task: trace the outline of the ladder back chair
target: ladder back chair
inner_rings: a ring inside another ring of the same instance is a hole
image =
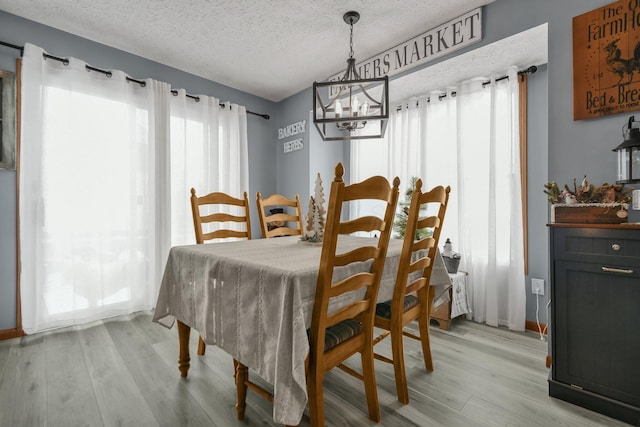
[[[338,162],[331,187],[311,324],[307,379],[311,421],[312,426],[324,426],[323,376],[331,369],[338,367],[364,382],[369,416],[372,421],[379,422],[381,418],[375,377],[373,351],[373,331],[376,301],[394,218],[394,214],[399,194],[399,179],[395,177],[392,187],[384,177],[376,176],[348,186],[343,182],[344,167]],[[357,200],[376,200],[384,203],[384,217],[364,216],[345,221],[341,220],[343,205]],[[346,253],[336,253],[339,237],[359,232],[373,232],[380,232],[379,240],[363,238],[359,247]],[[334,312],[329,312],[329,300],[358,289],[362,294],[361,298]],[[338,281],[334,280],[334,270],[362,262],[371,262],[370,271],[356,273]],[[356,353],[361,355],[362,373],[357,372],[342,363]]]
[[[392,300],[376,304],[375,327],[386,330],[374,340],[374,346],[391,334],[392,359],[376,353],[375,358],[382,361],[393,364],[395,376],[398,400],[404,404],[409,402],[408,389],[405,370],[403,346],[403,336],[407,336],[421,341],[426,371],[433,371],[433,364],[430,347],[429,334],[430,315],[434,297],[434,290],[430,286],[430,279],[437,252],[438,244],[450,193],[450,187],[438,186],[422,194],[422,180],[418,179],[412,194],[400,261],[398,267]],[[405,326],[418,319],[420,337],[404,330]],[[431,236],[416,241],[416,230],[430,227],[433,231]],[[437,214],[420,218],[420,210],[426,208],[433,207],[437,208]]]
[[[340,162],[335,169],[335,178],[332,183],[315,295],[311,328],[307,330],[310,350],[306,360],[306,373],[311,427],[324,427],[323,377],[331,368],[338,367],[364,382],[370,420],[377,422],[381,420],[375,376],[373,352],[373,326],[377,294],[380,283],[399,193],[399,178],[395,178],[392,187],[385,178],[378,176],[347,186],[343,182],[344,167]],[[384,217],[366,216],[347,221],[341,221],[343,203],[364,199],[376,200],[385,205]],[[376,231],[380,233],[379,240],[363,238],[360,246],[346,253],[336,253],[339,236],[352,234],[359,231],[368,232]],[[329,313],[329,300],[346,293],[360,290],[362,294],[360,299],[334,312]],[[334,283],[334,269],[367,262],[371,262],[370,270],[362,272],[362,268],[355,268],[357,272]],[[360,352],[363,368],[362,374],[341,363]],[[244,407],[247,387],[238,381],[237,406]]]
[[[263,238],[267,238],[283,236],[298,235],[303,235],[302,222],[302,213],[300,200],[298,194],[295,195],[295,199],[291,199],[279,194],[274,194],[264,198],[259,191],[257,194],[257,205],[261,228]],[[271,213],[270,210],[281,206],[283,212]],[[287,207],[293,210],[293,214],[286,212]],[[286,225],[291,223],[292,226]]]
[[[242,238],[251,239],[251,233],[248,194],[245,191],[242,199],[234,197],[222,192],[213,192],[201,197],[198,197],[194,188],[191,188],[191,203],[196,241],[197,244],[201,244],[208,240],[232,238]],[[229,222],[245,224],[245,230],[234,230],[227,227],[222,229],[224,224]],[[202,224],[217,223],[222,228],[209,232],[205,232]],[[201,206],[209,206],[217,212],[201,215]],[[241,212],[238,214],[223,212],[222,210],[227,209],[234,213],[234,209],[228,206],[235,206],[240,208],[235,210]]]
[[[201,245],[207,241],[217,239],[240,238],[251,239],[251,232],[248,195],[245,191],[242,199],[234,197],[222,192],[213,192],[204,196],[198,197],[194,188],[191,188],[191,204],[196,243]],[[201,336],[199,338],[197,355],[204,355],[206,346]],[[217,224],[220,228],[213,231],[205,231],[202,224]],[[244,230],[236,230],[230,229],[228,223],[232,223],[245,224]],[[203,214],[201,212],[201,207],[206,207],[215,212]]]

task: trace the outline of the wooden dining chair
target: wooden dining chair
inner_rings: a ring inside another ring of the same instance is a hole
[[[307,382],[312,426],[324,426],[323,376],[332,368],[337,367],[359,379],[364,381],[369,417],[372,421],[381,422],[374,368],[373,347],[373,330],[376,302],[399,193],[399,179],[395,177],[392,187],[384,177],[375,176],[358,183],[346,185],[343,180],[344,166],[340,162],[335,169],[335,176],[331,187],[311,324],[309,332],[310,350],[308,361]],[[343,206],[364,199],[382,202],[384,217],[365,216],[342,221]],[[361,232],[370,233],[374,231],[380,234],[378,239],[363,238],[361,246],[346,253],[337,253],[337,247],[340,236]],[[361,298],[332,313],[329,307],[330,300],[352,291],[361,291]],[[356,353],[360,353],[362,370],[361,374],[342,363]],[[364,262],[372,262],[369,271],[365,272],[352,267]],[[347,269],[349,275],[336,280],[335,271]]]
[[[391,334],[392,359],[376,353],[374,358],[393,364],[395,376],[398,400],[404,404],[409,402],[408,389],[405,371],[403,344],[403,336],[407,336],[421,341],[426,371],[433,371],[433,364],[430,347],[429,334],[430,315],[434,297],[434,292],[430,285],[430,280],[449,197],[450,187],[438,186],[422,194],[422,180],[418,179],[412,194],[403,244],[392,300],[376,304],[375,327],[386,330],[374,340],[374,346]],[[404,330],[405,326],[418,319],[420,337]],[[416,240],[416,229],[431,228],[432,236]],[[420,217],[421,210],[437,207],[437,214],[424,217]]]
[[[244,197],[240,199],[221,192],[213,192],[201,197],[198,197],[194,188],[191,188],[191,203],[194,227],[196,239],[196,243],[201,244],[206,241],[216,239],[239,238],[251,239],[250,212],[248,197],[247,192],[244,192]],[[220,228],[213,231],[207,232],[203,229],[203,224],[215,224]],[[244,230],[236,230],[229,228],[228,223],[234,223],[245,224]],[[201,213],[201,206],[207,206],[215,212],[203,215]]]
[[[234,197],[222,192],[213,192],[201,197],[197,197],[195,188],[191,188],[191,204],[196,243],[201,245],[207,241],[218,239],[241,238],[251,239],[250,212],[248,195],[245,191],[242,199]],[[198,349],[198,355],[204,355],[206,347],[205,341],[199,336]],[[245,224],[243,231],[229,228],[229,223]],[[218,225],[215,230],[209,231],[202,226],[205,224],[209,224]],[[209,210],[204,215],[201,211],[202,207]]]
[[[311,425],[315,427],[324,426],[323,376],[332,368],[337,367],[363,381],[365,385],[365,391],[370,419],[378,423],[381,419],[376,386],[373,351],[373,326],[377,295],[384,265],[399,192],[399,179],[395,177],[392,187],[384,177],[376,176],[361,182],[347,186],[343,180],[344,168],[340,162],[335,169],[335,178],[332,183],[314,302],[311,327],[307,330],[310,350],[306,362],[306,372]],[[343,204],[364,199],[373,200],[384,206],[384,217],[365,216],[341,222]],[[360,246],[346,253],[337,253],[339,236],[361,232],[370,233],[374,231],[380,234],[379,239],[363,238]],[[334,312],[330,312],[329,303],[331,299],[352,291],[360,291],[361,298]],[[355,353],[361,353],[362,374],[342,363]],[[237,380],[237,407],[245,408],[247,385]],[[336,268],[349,275],[336,280],[333,273]],[[371,266],[368,271],[362,271],[362,262],[370,262]],[[258,390],[259,395],[272,400],[272,395]]]
[[[262,199],[261,192],[257,192],[257,206],[263,238],[267,238],[294,235],[303,235],[302,222],[302,213],[300,200],[298,194],[295,195],[295,199],[291,199],[279,194],[274,194]],[[271,213],[272,208],[273,210],[282,208],[282,212]],[[293,210],[293,213],[287,213],[286,208]]]

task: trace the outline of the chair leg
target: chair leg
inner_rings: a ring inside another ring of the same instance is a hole
[[[233,360],[234,366],[234,378],[236,383],[237,399],[236,405],[237,419],[241,420],[244,419],[244,415],[246,406],[246,401],[247,387],[246,382],[248,378],[248,367],[235,359]]]
[[[420,336],[425,364],[425,369],[430,372],[434,370],[433,362],[430,347],[429,315],[425,316],[420,316],[418,323],[419,323]]]
[[[403,404],[408,404],[409,402],[408,386],[406,378],[406,373],[404,355],[402,325],[397,328],[391,333],[393,362],[396,385],[398,400]]]
[[[205,353],[206,348],[206,344],[202,338],[203,337],[199,336],[198,346],[197,353],[199,356],[203,356]]]
[[[362,373],[364,378],[366,398],[368,407],[369,417],[374,422],[379,423],[381,420],[381,416],[378,398],[376,381],[375,376],[373,348],[371,347],[361,353],[362,365]]]
[[[307,380],[308,398],[309,403],[310,421],[311,426],[316,427],[322,427],[325,425],[324,420],[324,410],[323,387],[323,374],[316,372],[309,372]]]
[[[425,369],[430,372],[434,370],[434,368],[430,346],[430,319],[435,295],[435,291],[433,287],[429,287],[426,306],[427,308],[426,313],[422,311],[418,320],[419,326],[420,336],[425,364]]]

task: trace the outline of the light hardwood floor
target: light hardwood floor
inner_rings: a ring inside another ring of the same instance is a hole
[[[196,356],[197,333],[191,333],[191,367],[187,380],[180,378],[177,364],[178,344],[176,327],[170,330],[151,322],[151,313],[139,313],[79,327],[68,328],[0,342],[0,427],[141,426],[242,426],[273,425],[270,403],[249,392],[245,421],[236,421],[234,408],[235,398],[231,357],[214,346],[208,346],[206,356]],[[544,365],[548,346],[534,332],[516,333],[456,318],[449,333],[431,325],[432,347],[435,369],[432,373],[425,372],[419,342],[405,338],[410,403],[404,407],[396,400],[392,366],[376,361],[376,371],[383,426],[621,426],[626,424],[548,396],[547,379],[549,371]],[[370,426],[375,424],[367,419],[363,384],[338,370],[333,370],[325,378],[326,421],[329,426]],[[389,354],[388,339],[377,347],[377,351]],[[301,425],[309,425],[307,411]]]

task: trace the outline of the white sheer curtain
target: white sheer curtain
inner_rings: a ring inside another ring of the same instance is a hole
[[[435,93],[429,95],[430,103],[425,99],[411,100],[392,113],[386,137],[381,141],[352,141],[351,146],[351,180],[355,182],[373,174],[381,174],[389,177],[400,176],[403,191],[411,175],[423,178],[425,189],[441,184],[453,187],[441,238],[452,238],[454,249],[462,254],[460,269],[469,272],[469,280],[473,294],[473,319],[494,326],[503,325],[515,330],[525,330],[525,293],[519,153],[518,120],[518,94],[517,71],[513,66],[508,73],[510,78],[483,86],[482,80],[469,81],[449,89],[444,98]]]
[[[112,70],[111,75],[87,70],[83,61],[70,57],[68,64],[43,57],[43,49],[27,44],[23,56],[22,99],[22,132],[20,181],[21,289],[23,328],[29,333],[60,326],[85,322],[153,307],[169,245],[163,228],[168,214],[168,198],[162,197],[168,190],[167,152],[169,85],[149,79],[145,80],[146,87],[128,81],[122,72]]]
[[[189,189],[194,186],[200,195],[217,190],[239,195],[248,189],[248,161],[246,112],[244,107],[227,103],[221,107],[217,99],[201,95],[194,99],[179,89],[174,97],[167,83],[146,79],[144,85],[128,80],[124,73],[112,70],[109,75],[88,69],[83,61],[71,57],[66,63],[51,58],[45,59],[41,48],[26,44],[22,72],[22,127],[20,183],[21,291],[23,326],[28,333],[149,309],[155,305],[158,289],[170,246],[195,242],[189,202]]]
[[[186,95],[185,90],[176,90],[177,94],[171,98],[171,218],[171,245],[194,244],[195,239],[190,202],[190,189],[194,188],[198,197],[215,191],[224,192],[240,199],[244,192],[248,190],[248,145],[246,127],[246,108],[235,104],[224,103],[222,108],[218,99],[198,94],[197,99]]]

